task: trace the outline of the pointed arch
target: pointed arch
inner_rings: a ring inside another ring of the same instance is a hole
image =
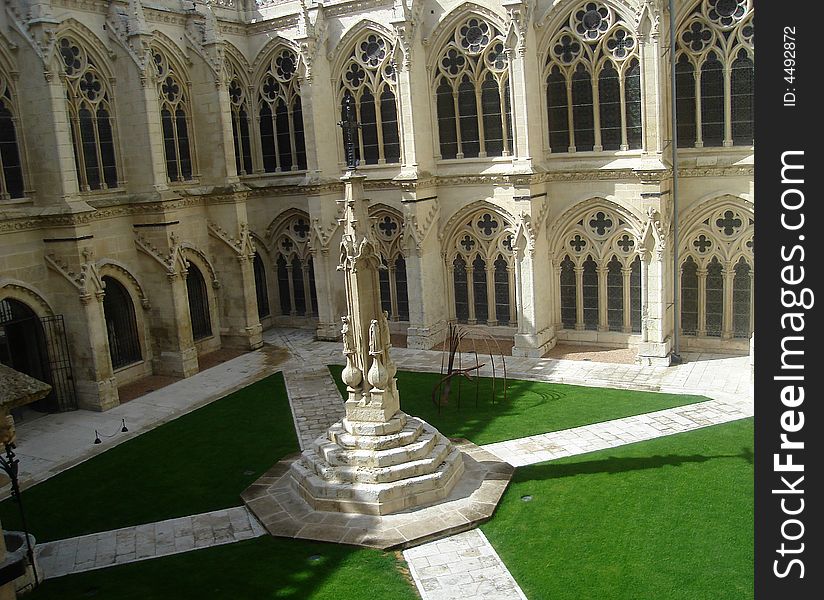
[[[151,306],[149,299],[144,288],[138,279],[126,265],[113,259],[107,258],[103,258],[96,263],[100,277],[108,276],[118,280],[132,295],[135,300],[147,311]]]
[[[35,312],[38,317],[48,317],[56,315],[46,299],[42,292],[34,286],[20,280],[2,277],[0,277],[0,300],[7,299],[12,299],[17,300],[25,304]]]
[[[316,287],[314,276],[314,259],[311,244],[312,223],[309,215],[305,211],[295,208],[290,208],[280,213],[269,225],[266,236],[271,250],[270,257],[274,264],[277,275],[277,290],[281,316],[298,317],[316,317],[318,309]]]
[[[474,2],[463,2],[442,15],[429,35],[425,35],[425,44],[431,49],[426,64],[433,68],[438,58],[437,53],[441,47],[447,43],[449,37],[453,34],[455,29],[462,20],[472,16],[488,19],[502,32],[506,31],[507,16],[495,6],[483,6]]]
[[[348,28],[336,44],[334,49],[328,57],[333,75],[342,72],[349,53],[354,45],[362,35],[372,32],[379,34],[391,42],[390,46],[394,47],[396,40],[396,36],[394,32],[386,26],[371,19],[363,18]]]

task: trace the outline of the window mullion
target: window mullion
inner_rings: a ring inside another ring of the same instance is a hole
[[[277,97],[274,102],[270,106],[270,116],[272,123],[272,132],[273,130],[272,142],[275,155],[275,172],[282,172],[280,152],[278,141],[277,116]]]
[[[476,116],[478,123],[478,134],[479,152],[478,157],[482,158],[487,156],[485,139],[484,120],[482,97],[483,76],[475,79],[474,86],[476,109]]]
[[[452,89],[452,94],[455,117],[455,125],[457,148],[456,159],[463,159],[464,155],[462,141],[462,135],[460,123],[461,118],[458,98],[459,94],[458,85],[457,87],[453,84],[457,82],[457,78],[454,82],[450,82]]]
[[[383,129],[381,107],[381,97],[380,93],[376,93],[378,90],[372,92],[373,97],[373,101],[375,108],[375,113],[376,129],[378,148],[378,164],[386,164],[385,152],[384,151]]]
[[[625,151],[629,149],[628,138],[626,112],[627,108],[626,101],[626,67],[619,72],[619,86],[620,108],[621,136],[621,145],[620,149]]]
[[[703,268],[699,268],[697,272],[698,278],[698,323],[696,335],[699,337],[706,337],[706,297],[707,269]]]
[[[632,310],[631,301],[631,268],[623,267],[621,270],[623,282],[623,329],[625,333],[632,333],[631,314]]]
[[[299,168],[296,144],[296,136],[294,128],[294,113],[293,109],[294,105],[294,98],[292,98],[290,102],[287,103],[287,116],[289,136],[291,155],[292,153],[292,170],[296,170]]]
[[[467,283],[468,313],[468,324],[476,324],[475,304],[474,293],[474,276],[473,261],[468,258],[466,267]]]
[[[108,186],[105,180],[103,160],[102,159],[102,152],[99,134],[99,131],[96,111],[91,111],[92,123],[95,145],[95,151],[97,159],[98,168],[100,183],[100,189],[107,189]]]
[[[700,66],[695,69],[695,98],[696,102],[695,107],[696,112],[695,116],[696,130],[696,136],[695,147],[699,148],[703,147],[702,116],[702,103],[701,82],[702,84],[701,70]]]
[[[599,95],[600,87],[600,72],[595,69],[593,64],[593,69],[591,79],[591,84],[593,103],[592,102],[594,137],[594,144],[593,151],[598,152],[603,151],[600,118],[600,99]]]
[[[568,131],[569,144],[568,151],[573,153],[575,150],[575,135],[573,111],[574,111],[572,89],[572,83],[571,72],[569,69],[565,74],[565,78],[567,98]]]
[[[723,146],[728,147],[733,146],[732,131],[732,118],[731,114],[732,110],[731,103],[731,70],[729,61],[725,61],[723,70],[724,78],[724,128],[724,135]]]
[[[583,313],[584,315],[583,298],[583,266],[574,266],[574,271],[576,279],[576,319],[575,330],[583,330],[585,327]]]
[[[487,297],[488,311],[487,323],[489,326],[493,326],[497,325],[497,317],[495,287],[495,262],[493,258],[487,261],[486,270]]]
[[[498,86],[499,94],[499,100],[501,108],[501,120],[503,144],[502,156],[508,156],[514,154],[513,150],[510,146],[510,142],[508,132],[508,122],[506,110],[506,85],[500,85],[500,82]]]

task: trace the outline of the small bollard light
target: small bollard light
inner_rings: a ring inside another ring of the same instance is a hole
[[[97,430],[95,430],[95,438],[93,443],[96,444],[101,444],[102,442],[102,441]]]

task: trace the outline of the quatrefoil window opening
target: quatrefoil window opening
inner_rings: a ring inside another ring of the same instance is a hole
[[[616,244],[620,249],[623,253],[628,254],[633,250],[635,246],[635,242],[633,238],[628,234],[624,234],[621,238],[617,240]]]
[[[715,227],[723,236],[730,237],[735,235],[740,231],[744,224],[744,219],[738,214],[731,210],[726,210],[714,220]]]
[[[477,228],[484,236],[489,237],[495,233],[499,226],[499,221],[492,217],[491,213],[484,213],[476,223]]]
[[[467,253],[472,251],[472,250],[476,245],[475,241],[469,234],[465,234],[459,242],[459,244],[463,249]]]
[[[683,46],[690,49],[693,53],[700,53],[710,46],[713,42],[714,35],[710,27],[700,19],[696,19],[682,32],[680,40]]]
[[[691,243],[695,249],[699,254],[703,255],[709,252],[713,245],[711,240],[705,235],[701,234]]]
[[[579,234],[576,234],[569,242],[569,246],[575,253],[579,254],[585,249],[588,244],[586,240]]]
[[[230,100],[234,105],[240,105],[244,102],[245,96],[243,88],[238,79],[235,76],[230,82],[228,89]]]
[[[297,234],[299,238],[304,239],[307,237],[310,227],[306,220],[302,218],[297,218],[292,227],[293,231]]]
[[[593,234],[599,237],[603,237],[609,234],[612,230],[614,226],[614,219],[603,211],[597,211],[587,221],[588,226]]]
[[[384,215],[378,222],[378,229],[381,236],[387,239],[392,239],[399,230],[399,226],[395,219],[388,215]]]

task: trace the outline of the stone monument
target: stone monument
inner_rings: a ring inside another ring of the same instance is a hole
[[[271,534],[389,548],[412,545],[431,538],[466,530],[491,516],[514,470],[509,464],[465,440],[453,443],[424,421],[401,411],[386,313],[381,308],[378,269],[382,267],[377,243],[373,236],[363,185],[365,177],[356,173],[352,136],[358,124],[350,117],[341,123],[346,137],[348,172],[344,175],[343,228],[339,268],[345,278],[347,314],[343,316],[341,333],[346,364],[341,376],[347,388],[344,417],[298,456],[282,460],[242,494],[244,502]]]

